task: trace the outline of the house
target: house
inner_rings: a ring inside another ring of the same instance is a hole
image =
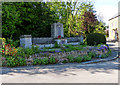
[[[110,19],[109,20],[109,40],[118,40],[118,36],[120,36],[118,33],[120,29],[120,27],[118,23],[120,22],[120,13],[118,13],[115,15]]]

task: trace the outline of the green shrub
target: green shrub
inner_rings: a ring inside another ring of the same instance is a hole
[[[104,55],[107,57],[110,55],[107,53]]]
[[[49,60],[50,64],[55,64],[56,62],[55,57],[51,56]]]
[[[99,54],[98,56],[95,57],[98,58],[99,58]]]
[[[67,48],[73,47],[72,46],[72,45],[63,45]]]
[[[100,46],[104,44],[98,44],[97,47],[102,47]]]
[[[63,50],[66,52],[69,52],[73,50],[70,49],[68,48]]]
[[[101,58],[105,58],[106,57],[104,53],[103,55],[102,53]]]
[[[17,50],[17,54],[15,55],[25,57],[25,56],[30,57],[28,56],[36,53],[40,53],[41,49],[40,51],[39,46],[34,47],[33,45],[32,48],[24,48],[18,47]]]
[[[83,61],[90,61],[91,59],[91,57],[87,56],[83,56]]]
[[[81,50],[81,47],[77,47],[73,46],[69,48],[72,50]]]
[[[68,61],[70,62],[74,62],[74,57],[70,55],[68,56],[67,57]]]
[[[55,48],[59,48],[60,47],[56,41],[54,47]]]
[[[108,53],[110,56],[111,52],[112,54],[111,49],[109,49]]]
[[[25,59],[25,53],[23,48],[19,47],[17,48],[17,52],[16,56],[24,57]]]
[[[96,57],[96,54],[92,52],[90,52],[89,51],[88,56],[92,58]]]
[[[40,53],[41,49],[40,51],[39,46],[34,46],[36,47],[32,46],[33,53]]]
[[[107,57],[111,55],[111,49],[109,49],[107,53],[104,55]]]
[[[20,40],[14,40],[11,38],[9,39],[8,37],[6,41],[8,41],[5,43],[12,45],[10,46],[18,47],[20,42]]]
[[[79,56],[77,57],[76,57],[74,61],[79,63],[82,62],[83,58],[84,57]]]
[[[40,59],[34,59],[33,64],[33,65],[37,65],[40,64],[38,65],[42,64],[42,60]]]
[[[66,59],[61,63],[67,63],[68,61]]]
[[[19,58],[15,60],[18,60],[18,66],[22,66],[26,65],[26,61],[25,58],[17,57]]]
[[[6,39],[4,38],[0,38],[0,42],[3,42],[1,43],[4,48],[6,41]]]
[[[46,57],[47,58],[41,59],[42,64],[46,65],[50,62],[48,62],[48,58]]]
[[[25,54],[28,56],[34,54],[33,50],[30,48],[25,48]]]
[[[34,59],[32,64],[35,65],[39,64],[38,63],[38,59]]]
[[[7,62],[6,60],[6,65],[9,67],[13,67],[17,66],[17,63],[15,62],[15,58],[11,57],[6,58]]]
[[[70,48],[62,49],[63,53],[64,51],[67,52],[68,52],[76,50],[82,50],[83,47],[81,46],[76,47],[71,45],[67,46]]]
[[[25,58],[18,57],[14,56],[10,56],[6,58],[6,65],[9,67],[22,66],[26,65],[26,61]]]
[[[39,48],[39,46],[34,47],[33,45],[32,48],[23,48],[25,49],[21,51],[25,51],[23,52],[28,56],[36,53],[40,53],[41,51]]]
[[[88,34],[87,37],[87,45],[95,45],[102,44],[100,43],[106,44],[106,39],[104,35],[99,33],[91,33],[93,34]]]

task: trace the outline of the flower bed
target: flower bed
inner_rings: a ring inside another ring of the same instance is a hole
[[[52,53],[53,52],[42,52],[38,54],[34,54],[30,56],[32,57],[30,57],[32,61],[31,60],[31,65],[33,61],[34,63],[34,59],[37,60],[35,59],[48,58],[48,61],[52,56],[54,58],[56,63],[60,63],[75,62],[80,62],[80,59],[82,59],[81,62],[83,61],[87,61],[92,59],[93,58],[103,58],[108,57],[111,53],[111,51],[108,46],[102,45],[100,47],[96,47],[88,46],[83,48],[85,49],[81,51],[81,50],[72,51],[68,52],[57,51]]]
[[[26,49],[20,47],[16,48],[15,47],[10,45],[11,44],[4,44],[2,50],[2,60],[3,64],[1,65],[8,67],[22,66],[31,65],[41,65],[54,64],[59,63],[76,62],[81,63],[79,62],[90,61],[92,59],[99,58],[103,58],[107,57],[111,54],[111,50],[110,50],[108,45],[104,45],[90,46],[81,45],[75,46],[69,45],[65,45],[64,48],[59,48],[62,50],[47,51],[39,50],[39,47],[36,47],[32,46],[31,50],[30,48],[26,48]]]

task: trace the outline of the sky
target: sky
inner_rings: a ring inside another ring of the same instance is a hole
[[[94,6],[97,13],[97,15],[99,15],[103,17],[103,20],[106,24],[107,26],[109,22],[108,21],[108,20],[113,17],[117,12],[118,14],[118,3],[120,0],[95,0],[94,2]]]

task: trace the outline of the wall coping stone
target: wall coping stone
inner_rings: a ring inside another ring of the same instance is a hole
[[[32,35],[21,35],[20,38],[32,38]]]

